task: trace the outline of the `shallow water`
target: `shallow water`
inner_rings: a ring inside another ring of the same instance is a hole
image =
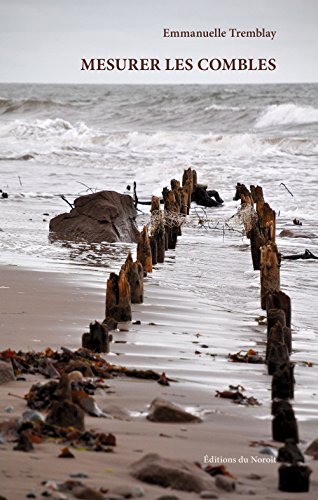
[[[223,230],[224,224],[236,211],[238,203],[233,200],[236,182],[262,185],[266,199],[277,212],[277,229],[288,228],[317,235],[318,131],[318,84],[304,85],[196,86],[124,86],[0,85],[0,188],[9,193],[8,200],[1,200],[0,259],[2,263],[62,271],[68,278],[81,273],[85,282],[102,289],[107,272],[119,270],[130,245],[50,243],[48,239],[48,219],[68,208],[58,195],[63,194],[71,201],[77,196],[96,189],[112,189],[122,191],[136,179],[139,197],[146,198],[158,193],[174,177],[181,177],[184,167],[196,167],[200,181],[219,191],[225,202],[223,208],[204,210],[194,208],[184,227],[176,252],[169,252],[164,266],[157,266],[151,281],[182,294],[184,290],[193,294],[193,306],[213,311],[214,331],[209,331],[202,317],[198,322],[210,339],[213,349],[224,357],[230,352],[251,347],[262,349],[265,329],[254,320],[263,313],[259,308],[259,273],[253,272],[248,243],[239,233]],[[317,331],[318,309],[317,261],[284,261],[281,270],[282,289],[291,296],[293,309],[294,360],[316,362],[318,350]],[[301,363],[296,369],[298,410],[305,419],[317,415],[316,388],[317,366],[309,368]],[[141,365],[149,362],[164,369],[168,350],[172,356],[173,345],[164,345],[159,339],[155,357],[149,360],[149,344],[141,338],[116,347],[118,352],[139,355]],[[179,372],[184,375],[190,368],[192,380],[208,381],[211,359],[201,357],[194,368],[190,346],[182,340],[184,353],[176,352],[176,358],[185,357]],[[232,376],[239,383],[239,374],[251,381],[253,372],[257,374],[251,387],[269,403],[269,377],[264,378],[264,367],[245,367],[231,365]],[[317,236],[311,239],[277,239],[282,254],[303,252],[306,247],[318,255]],[[217,377],[229,365],[223,362],[213,374]],[[303,227],[293,227],[293,217],[301,219]],[[170,329],[184,318],[175,315]],[[199,218],[203,219],[204,225],[200,227]]]

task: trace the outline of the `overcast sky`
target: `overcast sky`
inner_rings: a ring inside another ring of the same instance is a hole
[[[194,83],[318,82],[317,45],[318,15],[318,0],[67,0],[0,0],[0,82],[117,83]],[[81,58],[105,58],[120,57],[192,58],[196,60],[202,58],[276,58],[279,69],[272,72],[201,72],[196,70],[188,72],[141,72],[137,73],[115,72],[80,72]],[[225,30],[229,28],[253,30],[257,27],[277,32],[275,39],[235,39],[228,36],[224,39],[183,39],[163,38],[163,29],[180,30],[211,30],[218,27]]]

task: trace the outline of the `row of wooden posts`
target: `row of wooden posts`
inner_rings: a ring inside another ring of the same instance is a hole
[[[273,440],[286,443],[281,455],[286,456],[285,447],[289,450],[291,459],[289,464],[283,463],[279,469],[279,489],[287,492],[304,492],[309,491],[309,477],[311,472],[310,468],[304,465],[299,465],[297,458],[303,456],[296,451],[299,440],[297,421],[290,400],[294,398],[294,364],[289,360],[292,349],[291,318],[291,301],[289,296],[280,289],[280,271],[281,257],[275,241],[276,235],[276,216],[275,212],[264,199],[262,188],[258,186],[251,186],[249,191],[245,185],[237,184],[235,199],[241,199],[241,204],[250,209],[250,217],[245,219],[245,227],[247,236],[250,240],[253,266],[254,270],[260,270],[260,296],[261,308],[267,312],[267,328],[266,361],[268,374],[272,376],[271,392],[272,398],[272,434]]]
[[[82,346],[96,352],[109,352],[109,337],[108,332],[115,323],[132,321],[132,304],[139,304],[143,302],[144,292],[144,278],[147,274],[152,272],[152,266],[165,261],[165,254],[168,249],[174,249],[177,243],[177,239],[181,234],[181,226],[184,219],[189,213],[192,193],[197,184],[197,175],[195,170],[189,168],[183,172],[182,185],[177,179],[172,179],[170,188],[164,187],[162,192],[164,205],[164,209],[160,209],[160,197],[153,196],[151,202],[151,218],[150,229],[145,225],[140,233],[137,245],[137,258],[134,262],[130,251],[118,275],[112,271],[107,281],[106,296],[106,306],[105,319],[103,323],[94,322],[90,326],[90,331],[82,336]]]

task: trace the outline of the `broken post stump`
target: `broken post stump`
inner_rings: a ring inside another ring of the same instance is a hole
[[[284,364],[289,362],[289,356],[288,349],[286,345],[284,340],[284,336],[283,327],[279,321],[271,329],[268,338],[266,353],[266,358],[268,370],[268,375],[273,375],[278,367]]]
[[[299,442],[297,421],[291,404],[285,400],[273,400],[272,405],[272,414],[274,417],[272,423],[272,434],[273,440],[285,443],[286,439],[293,439],[295,443]]]
[[[152,258],[152,265],[156,265],[158,262],[158,256],[157,241],[154,235],[149,237],[151,250]]]
[[[197,175],[196,171],[191,169],[192,168],[187,168],[189,169],[184,170],[182,181],[182,185],[184,189],[185,187],[188,195],[187,206],[187,215],[189,214],[191,203],[192,192],[195,187],[196,187],[197,183]]]
[[[305,462],[304,456],[303,454],[296,444],[293,439],[287,439],[285,443],[285,445],[280,448],[279,447],[278,453],[277,462],[283,462],[288,463],[295,464],[298,462]]]
[[[294,374],[294,364],[290,362],[286,362],[277,367],[273,375],[272,382],[272,399],[278,398],[281,399],[294,399],[294,387],[295,383]]]
[[[180,233],[180,227],[177,220],[174,219],[174,214],[180,214],[180,207],[176,199],[174,191],[167,189],[169,188],[164,188],[163,191],[164,206],[166,223],[165,228],[166,232],[168,235],[168,249],[175,249],[177,241],[177,238]]]
[[[297,464],[296,463],[291,465],[286,464],[282,464],[279,468],[279,490],[285,492],[309,492],[310,483],[309,481],[312,470],[308,466]]]
[[[252,196],[250,192],[247,187],[243,184],[237,183],[236,187],[236,191],[234,196],[233,199],[235,201],[241,200],[241,205],[247,204],[252,206],[254,205],[254,201]]]
[[[267,304],[266,306],[267,310],[272,309],[281,309],[285,312],[286,322],[286,326],[290,328],[291,328],[291,300],[289,296],[285,293],[283,291],[279,290],[279,291],[268,294],[267,299]]]
[[[105,324],[101,324],[96,321],[89,324],[89,332],[82,335],[82,347],[90,350],[97,353],[109,353],[109,345],[112,340],[112,335],[109,335],[108,329]]]
[[[152,214],[154,212],[156,211],[160,212],[160,201],[159,197],[153,196],[152,197],[151,202],[151,206],[150,210]]]
[[[252,227],[248,233],[250,237],[251,252],[253,267],[254,270],[260,270],[261,266],[261,248],[264,244],[265,243],[263,235],[261,234],[257,223],[256,225],[252,225]]]
[[[180,209],[180,213],[184,215],[187,215],[189,212],[189,204],[188,206],[189,200],[189,193],[187,188],[186,187],[182,187],[179,189],[181,204]]]
[[[148,229],[145,225],[138,239],[137,250],[137,260],[143,265],[144,272],[145,277],[149,271],[150,274],[152,271],[152,259],[151,248],[148,233]]]
[[[283,334],[284,343],[286,344],[289,355],[292,351],[292,340],[291,329],[285,325],[285,319],[286,317],[284,309],[267,309],[267,348],[266,352],[268,352],[268,345],[270,332],[276,325],[278,321],[281,325]],[[267,353],[266,358],[267,360]]]
[[[261,271],[260,275],[261,293],[261,308],[265,310],[266,308],[267,294],[280,291],[280,255],[277,248],[277,244],[270,242],[261,247]]]
[[[131,302],[133,304],[138,304],[143,302],[144,286],[144,273],[142,264],[137,260],[134,262],[131,255],[130,250],[125,262],[122,267],[122,270],[124,270],[130,286]]]
[[[264,237],[266,242],[271,241],[275,243],[276,237],[276,212],[266,202],[259,205],[258,213],[260,230]]]
[[[131,321],[132,317],[131,308],[131,295],[130,286],[125,271],[122,269],[118,275],[112,272],[107,282],[106,299],[106,318],[112,318],[118,322],[122,322]]]
[[[252,196],[253,200],[253,201],[256,205],[256,209],[258,213],[258,206],[262,205],[265,201],[264,198],[263,191],[262,187],[257,185],[256,188],[254,185],[250,185],[250,192]]]

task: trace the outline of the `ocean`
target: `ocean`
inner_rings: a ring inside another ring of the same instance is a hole
[[[208,184],[209,188],[218,190],[225,203],[223,207],[205,210],[193,207],[175,252],[169,252],[167,262],[156,269],[152,279],[169,289],[188,290],[208,307],[229,313],[228,333],[235,349],[262,346],[262,329],[255,320],[262,312],[259,307],[259,274],[252,270],[248,241],[238,231],[227,231],[225,224],[236,212],[239,202],[233,201],[236,182],[263,186],[265,198],[276,211],[278,233],[285,228],[304,233],[301,238],[276,238],[282,254],[301,253],[306,247],[318,256],[317,240],[318,132],[318,84],[242,85],[169,85],[165,86],[121,85],[60,85],[0,84],[0,189],[9,193],[8,199],[0,199],[0,263],[63,272],[66,276],[79,273],[93,286],[104,287],[105,277],[109,271],[117,271],[124,260],[129,245],[92,245],[49,241],[48,235],[48,219],[69,209],[60,195],[71,201],[77,196],[97,190],[107,189],[125,192],[126,186],[136,180],[139,199],[150,199],[152,194],[159,194],[172,178],[181,178],[183,169],[191,166],[197,170],[199,182]],[[291,295],[293,308],[294,352],[293,359],[302,363],[316,361],[318,352],[317,326],[318,308],[317,261],[283,261],[281,271],[282,289]],[[311,373],[307,372],[302,379],[298,401],[300,415],[304,418],[318,414]],[[302,221],[302,227],[292,225],[294,217]],[[148,219],[146,214],[140,216],[140,224]],[[267,398],[269,402],[269,383],[267,379]],[[214,339],[216,352],[219,339]]]

